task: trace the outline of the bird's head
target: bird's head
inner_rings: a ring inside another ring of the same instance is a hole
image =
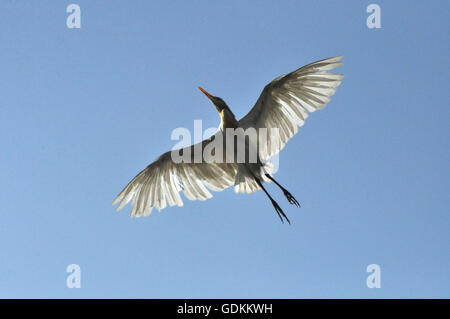
[[[198,87],[211,101],[214,105],[219,113],[223,111],[225,109],[229,109],[229,108],[225,102],[224,100],[219,97],[214,96],[210,94],[202,88],[200,87]]]

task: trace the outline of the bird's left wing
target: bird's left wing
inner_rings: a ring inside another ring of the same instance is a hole
[[[122,209],[132,199],[131,217],[148,216],[154,207],[160,210],[168,206],[183,206],[183,202],[179,193],[181,190],[189,200],[205,200],[211,198],[212,196],[208,189],[215,191],[221,191],[234,184],[234,179],[236,174],[237,168],[236,164],[230,163],[206,162],[202,160],[199,164],[194,162],[193,157],[195,151],[202,150],[211,142],[220,131],[216,135],[197,144],[179,150],[171,151],[165,153],[134,177],[115,199],[112,204],[113,205],[120,203],[116,210]],[[172,159],[172,152],[180,154],[191,154],[191,160],[177,163]]]
[[[239,121],[239,126],[245,129],[252,128],[257,129],[260,135],[260,128],[266,128],[267,138],[265,142],[261,144],[261,137],[259,137],[259,154],[262,159],[265,160],[277,153],[284,147],[288,140],[294,136],[298,131],[298,127],[303,125],[308,116],[308,112],[313,112],[324,107],[330,101],[330,97],[334,94],[344,75],[326,72],[329,70],[340,66],[344,63],[338,61],[343,57],[339,56],[318,61],[305,66],[285,75],[276,78],[265,87],[256,103],[249,113]]]

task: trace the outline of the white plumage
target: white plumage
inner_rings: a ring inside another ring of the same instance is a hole
[[[160,210],[168,206],[182,206],[183,202],[180,194],[181,190],[189,200],[205,200],[213,197],[209,190],[219,192],[235,184],[235,192],[244,192],[251,193],[262,188],[256,179],[262,182],[269,182],[273,179],[265,174],[272,174],[269,158],[283,149],[288,140],[296,134],[310,113],[322,108],[327,104],[341,82],[343,75],[327,72],[332,69],[341,66],[344,62],[339,62],[341,55],[312,63],[285,75],[276,78],[265,87],[256,103],[249,113],[237,122],[228,107],[222,99],[209,95],[205,90],[201,89],[212,100],[221,115],[222,123],[217,133],[210,138],[199,143],[203,149],[216,138],[220,137],[225,127],[229,126],[255,129],[266,128],[268,133],[267,143],[260,145],[258,149],[259,163],[252,164],[207,162],[197,163],[191,162],[173,163],[170,151],[165,153],[139,173],[122,191],[115,199],[112,204],[120,203],[116,210],[122,209],[128,202],[132,201],[131,217],[148,216],[154,207]],[[194,145],[183,149],[183,152],[189,151],[193,154]],[[257,144],[256,140],[250,138],[250,144]],[[220,112],[221,102],[224,108]],[[266,192],[274,205],[274,201]]]

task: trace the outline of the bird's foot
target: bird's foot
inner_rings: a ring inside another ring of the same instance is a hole
[[[283,189],[283,192],[285,196],[290,204],[295,205],[298,207],[302,207],[301,206],[299,203],[291,193],[285,189]]]
[[[278,204],[276,201],[272,200],[272,203],[279,217],[283,224],[284,223],[283,216],[290,225],[290,221]]]

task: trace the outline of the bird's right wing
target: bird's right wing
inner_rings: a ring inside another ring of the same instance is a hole
[[[313,112],[324,107],[330,101],[330,97],[334,94],[344,75],[326,72],[343,64],[343,62],[337,62],[342,58],[339,56],[318,61],[302,67],[292,72],[275,79],[267,85],[262,92],[258,100],[250,112],[239,121],[239,126],[245,129],[254,128],[258,130],[262,128],[267,128],[267,139],[265,143],[259,143],[259,154],[261,159],[265,160],[277,153],[284,147],[288,140],[294,136],[298,131],[298,127],[303,125],[308,116],[308,112]]]
[[[181,190],[189,200],[205,200],[211,198],[212,196],[208,189],[215,191],[221,191],[234,184],[234,180],[237,170],[237,165],[232,163],[207,162],[203,160],[199,163],[195,163],[194,158],[194,153],[199,150],[203,150],[220,132],[212,137],[199,143],[173,152],[184,154],[190,154],[190,160],[177,163],[173,161],[171,151],[165,153],[134,177],[115,199],[112,204],[113,205],[120,203],[116,210],[122,209],[132,199],[131,217],[149,216],[154,206],[159,210],[166,207],[167,203],[171,206],[183,206],[183,202],[179,193]]]

